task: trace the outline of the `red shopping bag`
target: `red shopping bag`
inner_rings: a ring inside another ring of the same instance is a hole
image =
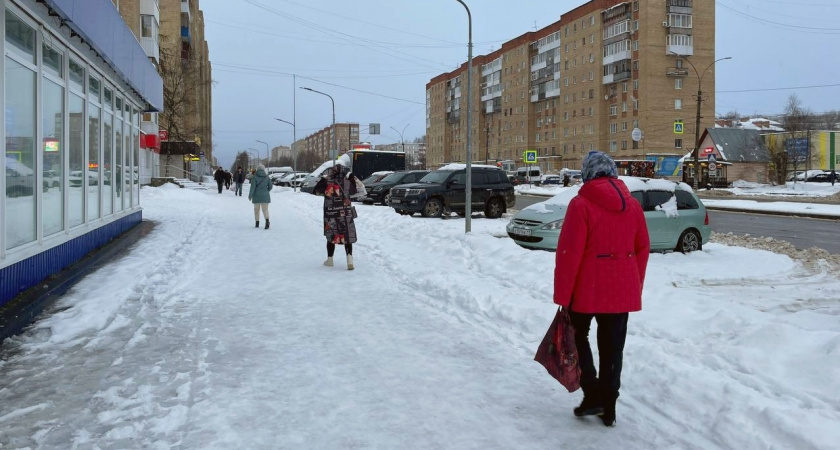
[[[573,392],[580,387],[580,377],[581,371],[579,365],[577,348],[575,343],[574,332],[568,311],[560,306],[552,323],[537,350],[534,360],[543,365],[551,376],[558,380],[569,392]]]

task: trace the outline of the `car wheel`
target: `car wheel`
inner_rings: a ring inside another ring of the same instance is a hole
[[[382,205],[388,206],[390,201],[390,191],[384,195]]]
[[[700,234],[695,230],[685,230],[680,237],[677,244],[676,251],[685,253],[702,250],[702,243]]]
[[[437,218],[441,216],[442,212],[442,204],[440,200],[432,198],[426,201],[422,211],[422,217],[428,217]]]
[[[493,198],[486,204],[485,209],[485,216],[488,218],[493,218],[493,219],[501,217],[505,210],[505,206],[499,198]]]

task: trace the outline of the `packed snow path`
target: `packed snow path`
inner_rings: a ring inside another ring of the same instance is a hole
[[[531,358],[556,309],[551,303],[553,254],[523,250],[504,237],[504,220],[473,219],[473,233],[464,236],[462,219],[446,221],[398,216],[388,208],[360,205],[354,271],[346,271],[342,246],[337,248],[335,268],[324,267],[325,243],[321,229],[321,198],[284,189],[272,192],[271,229],[253,228],[252,204],[230,192],[199,192],[167,186],[143,189],[144,217],[157,223],[153,231],[120,259],[84,279],[24,335],[5,341],[0,351],[0,448],[306,448],[529,448],[714,448],[834,448],[840,440],[840,324],[840,282],[828,272],[809,269],[783,255],[712,244],[701,253],[652,255],[642,312],[631,315],[617,428],[607,429],[596,419],[575,419],[571,413],[581,393],[569,394]]]

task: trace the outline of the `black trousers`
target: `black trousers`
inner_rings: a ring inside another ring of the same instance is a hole
[[[611,314],[587,314],[570,311],[571,322],[575,330],[575,342],[578,350],[579,362],[581,369],[581,385],[585,395],[595,395],[603,399],[617,398],[620,387],[620,382],[629,313]],[[590,324],[594,316],[597,323],[597,343],[599,355],[599,368],[597,374],[589,341]]]
[[[217,181],[218,193],[220,194],[222,193],[223,181]]]
[[[327,242],[327,249],[328,257],[333,257],[335,250],[336,246],[337,245],[331,242]],[[352,244],[344,244],[346,254],[348,255],[352,255]]]

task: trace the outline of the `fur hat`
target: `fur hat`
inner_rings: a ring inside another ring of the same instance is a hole
[[[583,182],[586,182],[599,177],[613,177],[617,176],[617,169],[614,160],[608,155],[599,151],[590,151],[588,155],[583,159],[581,174]]]
[[[256,169],[257,171],[261,170],[265,171],[265,166],[263,164],[259,164]]]

